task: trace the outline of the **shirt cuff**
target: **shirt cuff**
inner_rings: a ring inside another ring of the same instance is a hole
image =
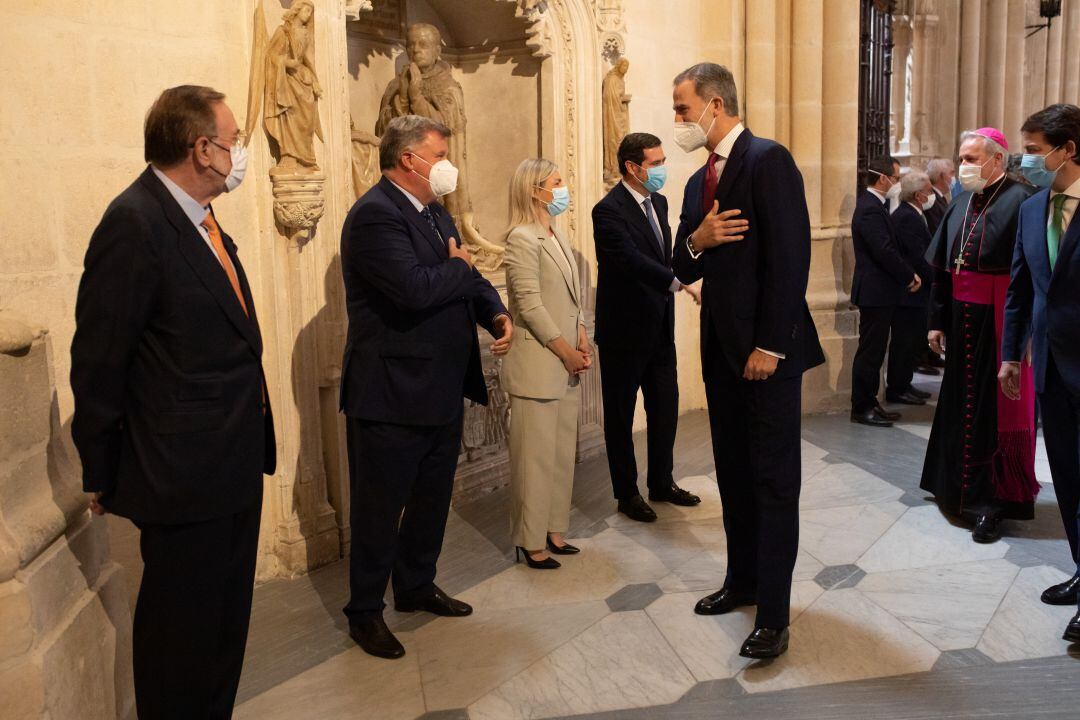
[[[492,324],[493,328],[496,323],[495,321],[500,317],[505,316],[513,323],[513,318],[511,314],[507,311],[508,312],[503,312],[499,313],[492,318]]]
[[[785,354],[770,351],[763,348],[757,347],[755,349],[767,355],[780,359],[787,359]]]
[[[1021,361],[1004,360],[1003,359],[1002,364],[1016,365],[1020,365]]]
[[[692,238],[692,234],[687,237],[686,242],[686,246],[691,258],[694,260],[698,260],[701,257],[702,253],[694,250],[691,242]]]
[[[680,291],[683,285],[683,283],[676,277],[674,277],[669,288],[669,292],[676,293]]]

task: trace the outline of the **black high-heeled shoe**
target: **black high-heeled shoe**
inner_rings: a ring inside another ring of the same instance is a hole
[[[561,546],[555,545],[549,535],[547,538],[547,547],[551,553],[559,555],[569,555],[576,554],[580,552],[579,548],[568,543]]]
[[[519,562],[523,556],[528,567],[534,569],[557,569],[562,565],[553,558],[549,557],[542,560],[535,560],[526,549],[519,546],[515,548],[515,562]]]

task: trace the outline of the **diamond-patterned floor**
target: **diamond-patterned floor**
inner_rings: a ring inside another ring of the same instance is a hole
[[[836,693],[836,702],[859,687],[897,717],[932,700],[910,697],[911,683],[930,683],[941,699],[942,717],[967,717],[956,703],[969,703],[972,712],[995,696],[977,691],[984,678],[1000,691],[993,668],[1019,662],[1049,680],[1064,672],[1080,679],[1080,652],[1059,638],[1074,609],[1045,607],[1037,598],[1043,587],[1067,578],[1068,553],[1049,486],[1040,498],[1037,521],[1028,528],[1008,526],[1018,536],[990,545],[973,544],[967,529],[950,523],[917,489],[927,424],[916,419],[895,430],[854,427],[843,417],[807,418],[803,454],[802,540],[792,604],[791,649],[772,663],[752,663],[737,657],[738,646],[753,626],[752,608],[715,618],[693,615],[693,602],[722,582],[726,547],[714,477],[697,474],[680,477],[680,485],[703,496],[696,509],[658,505],[659,522],[643,526],[613,513],[603,458],[579,468],[571,539],[583,552],[563,558],[561,570],[540,573],[511,563],[504,495],[454,510],[444,552],[442,585],[476,607],[475,615],[463,619],[387,616],[408,651],[403,661],[383,661],[367,656],[343,636],[344,569],[341,563],[309,577],[259,588],[238,717],[249,718],[457,718],[504,720],[601,714],[605,717],[715,717],[720,710],[790,708],[798,692]],[[707,425],[699,415],[682,419],[678,452],[680,468],[704,466],[708,453]],[[1038,717],[1057,717],[1052,692]],[[1016,693],[1033,692],[1039,685],[1017,679]],[[1076,717],[1074,704],[1059,716]],[[820,717],[850,717],[840,710]],[[1038,478],[1050,480],[1044,464]]]

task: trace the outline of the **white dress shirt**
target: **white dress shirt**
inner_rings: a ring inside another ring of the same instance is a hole
[[[867,187],[868,191],[875,196],[884,204],[888,200],[887,196],[876,189],[872,187]]]
[[[225,267],[215,248],[207,230],[202,224],[209,214],[209,208],[201,205],[176,183],[152,164],[151,169],[179,205],[181,209],[200,235],[216,260]],[[231,261],[227,256],[225,262],[229,262],[229,268],[236,274]]]
[[[392,185],[404,194],[417,211],[422,213],[425,207],[417,198],[408,191],[392,181],[390,181]]]
[[[636,190],[627,182],[623,179],[622,184],[632,196],[639,207],[648,219],[651,219],[659,229],[660,226],[654,207],[651,210],[651,214],[644,204],[647,196],[643,195]],[[676,293],[682,288],[683,284],[676,276],[669,287],[669,292]]]
[[[1069,199],[1065,200],[1062,207],[1063,222],[1061,240],[1063,240],[1066,232],[1080,202],[1080,180],[1077,180],[1062,192],[1058,192],[1051,190],[1047,224],[1049,228],[1053,215],[1053,201],[1056,196],[1062,194],[1066,195]]]

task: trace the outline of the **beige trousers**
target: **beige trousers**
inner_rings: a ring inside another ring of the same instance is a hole
[[[577,434],[581,387],[570,387],[562,400],[540,400],[510,395],[511,530],[513,545],[536,551],[546,547],[546,537],[549,532],[563,533],[568,530],[577,442]]]

